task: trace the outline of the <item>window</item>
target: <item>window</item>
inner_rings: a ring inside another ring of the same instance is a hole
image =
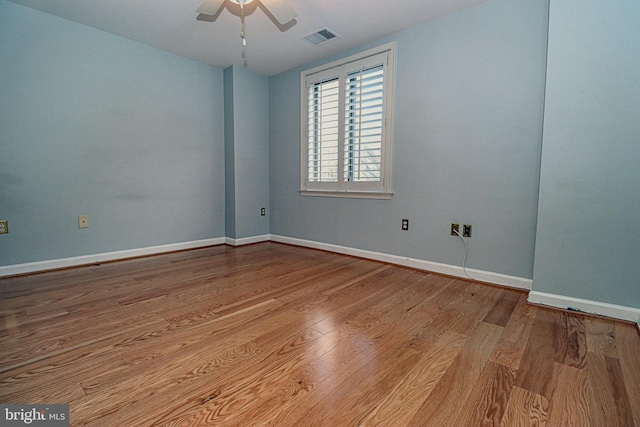
[[[342,61],[313,69],[302,73],[302,128],[301,191],[302,195],[350,197],[391,198],[392,103],[393,98],[394,44],[389,44]]]

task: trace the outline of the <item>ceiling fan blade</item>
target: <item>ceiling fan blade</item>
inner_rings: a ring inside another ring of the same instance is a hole
[[[297,14],[282,0],[260,0],[265,7],[276,20],[282,25],[286,24],[296,18]]]
[[[198,14],[208,15],[212,16],[216,14],[222,6],[225,0],[204,0],[200,6],[197,10]]]

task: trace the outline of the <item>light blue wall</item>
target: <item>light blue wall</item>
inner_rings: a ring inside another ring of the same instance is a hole
[[[637,224],[640,217],[640,3],[635,0],[619,0],[612,2],[589,0],[552,0],[550,10],[549,48],[538,223],[533,290],[640,308],[640,229]]]
[[[448,236],[451,221],[474,225],[467,265],[478,269],[534,279],[534,290],[639,308],[640,246],[640,166],[640,7],[635,0],[608,2],[568,0],[549,0],[493,0],[436,21],[420,25],[326,60],[330,61],[392,40],[398,44],[394,157],[394,197],[389,201],[303,197],[298,194],[300,167],[300,71],[317,63],[269,78],[235,66],[224,71],[97,30],[0,0],[0,219],[9,219],[10,234],[0,236],[0,266],[218,237],[243,238],[271,233],[450,264],[459,266],[464,248],[460,239]],[[89,214],[91,228],[78,230],[77,215]],[[410,218],[410,232],[400,231],[401,218]],[[260,217],[260,207],[267,207],[268,217]],[[549,24],[549,49],[547,66],[547,30]]]
[[[225,112],[227,179],[227,237],[240,238],[269,235],[269,216],[261,216],[261,208],[269,209],[269,81],[268,78],[241,67],[232,66],[224,70],[225,86]]]
[[[221,70],[107,33],[0,0],[0,219],[8,219],[10,234],[0,236],[0,266],[219,237],[224,236],[223,78]],[[89,214],[91,228],[79,230],[76,218],[81,214]]]
[[[468,223],[474,225],[467,265],[478,269],[527,278],[532,278],[541,145],[548,5],[546,0],[494,0],[438,20],[417,26],[356,50],[391,41],[397,42],[397,70],[395,104],[395,131],[393,172],[394,194],[391,201],[320,198],[299,196],[300,152],[300,68],[270,78],[271,204],[271,233],[455,265],[460,265],[464,248],[462,241],[449,235],[450,222]],[[410,219],[410,232],[401,231],[402,218]]]

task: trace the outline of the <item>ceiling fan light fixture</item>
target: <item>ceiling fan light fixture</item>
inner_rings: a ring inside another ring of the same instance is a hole
[[[257,0],[280,25],[284,25],[292,21],[296,18],[296,13],[286,4],[284,0]],[[196,11],[200,14],[217,17],[224,8],[226,0],[203,0],[200,6]],[[246,45],[244,34],[244,27],[245,5],[252,3],[255,0],[229,0],[240,6],[240,15],[242,24],[241,37],[243,40],[243,46]],[[254,9],[248,12],[253,13]]]

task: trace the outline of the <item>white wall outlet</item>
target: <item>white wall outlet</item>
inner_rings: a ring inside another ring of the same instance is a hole
[[[79,228],[89,228],[89,216],[87,215],[80,215],[78,218],[78,224]]]
[[[0,220],[0,234],[8,234],[8,221],[6,220]]]

